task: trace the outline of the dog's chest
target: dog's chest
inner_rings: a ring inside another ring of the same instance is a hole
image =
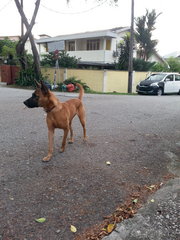
[[[52,128],[57,128],[64,129],[68,127],[68,122],[66,116],[64,116],[61,114],[48,114],[47,117],[47,123],[48,125],[54,127]]]

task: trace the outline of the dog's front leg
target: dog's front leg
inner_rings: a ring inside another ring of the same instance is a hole
[[[48,155],[42,159],[44,160],[42,161],[49,161],[51,159],[53,151],[54,139],[54,129],[52,129],[50,130],[49,128],[48,133]]]
[[[69,128],[65,128],[67,129],[64,129],[64,134],[62,144],[60,151],[61,153],[64,152],[67,138],[69,130]]]

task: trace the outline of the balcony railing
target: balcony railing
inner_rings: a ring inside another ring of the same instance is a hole
[[[76,58],[80,58],[81,61],[101,63],[112,63],[114,62],[113,51],[105,50],[97,50],[85,51],[81,50],[83,51],[68,51],[69,56],[75,56]]]

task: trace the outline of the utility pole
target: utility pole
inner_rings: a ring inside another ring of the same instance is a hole
[[[23,21],[21,16],[21,37],[25,36],[24,35],[24,26]],[[23,0],[21,0],[21,6],[23,10]]]
[[[130,38],[130,45],[129,54],[128,71],[128,93],[132,93],[132,88],[133,72],[133,53],[134,37],[134,0],[131,0],[131,21]]]

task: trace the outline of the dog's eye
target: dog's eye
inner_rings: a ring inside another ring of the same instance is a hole
[[[32,97],[38,99],[38,96],[34,93],[33,92]]]

